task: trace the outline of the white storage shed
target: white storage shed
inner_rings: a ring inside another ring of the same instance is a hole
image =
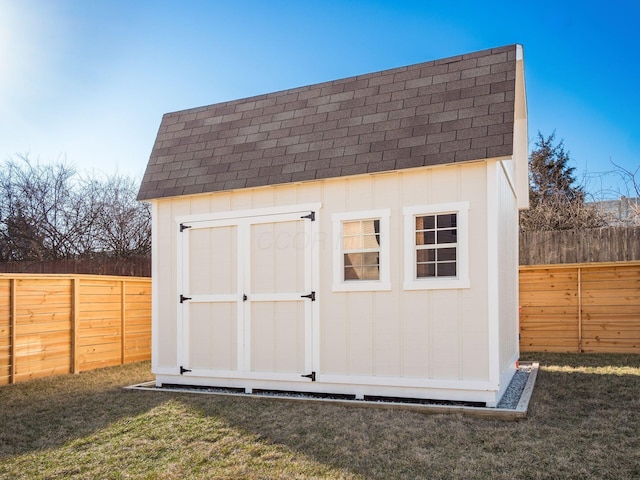
[[[513,45],[164,115],[138,197],[153,205],[153,299],[152,368],[158,383],[326,393],[478,402],[496,406],[513,376],[518,358],[518,210],[528,206],[527,121],[522,46]]]

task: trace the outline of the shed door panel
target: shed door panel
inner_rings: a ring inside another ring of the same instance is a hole
[[[238,271],[237,252],[237,225],[194,229],[189,232],[188,253],[189,258],[188,267],[188,289],[190,295],[210,295],[233,294],[237,292],[237,275]]]
[[[187,356],[185,363],[190,369],[209,370],[237,370],[237,280],[238,276],[237,239],[237,225],[206,228],[194,228],[189,231],[185,255],[187,262],[185,285],[187,292],[185,296],[191,299],[184,304],[188,311],[188,321],[185,341]]]
[[[305,368],[305,358],[304,305],[300,302],[254,302],[251,311],[252,325],[251,354],[251,370],[258,372],[287,373],[303,373]]]
[[[305,373],[305,345],[306,315],[305,300],[302,296],[306,294],[306,277],[309,267],[306,263],[308,259],[305,242],[305,222],[298,217],[294,220],[251,225],[250,292],[248,296],[251,306],[250,314],[251,324],[251,370],[261,372],[284,373]]]
[[[190,327],[189,332],[190,355],[189,368],[209,370],[233,370],[237,369],[236,326],[236,303],[228,302],[213,302],[211,303],[194,303],[189,306]]]
[[[304,224],[303,220],[274,223],[252,224],[250,233],[251,243],[251,293],[264,294],[301,292],[305,291],[305,235]]]

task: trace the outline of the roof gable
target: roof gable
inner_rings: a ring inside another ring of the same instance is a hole
[[[434,61],[222,103],[164,114],[138,196],[139,200],[185,195],[396,170],[414,167],[471,161],[513,155],[513,141],[516,63],[516,44]]]

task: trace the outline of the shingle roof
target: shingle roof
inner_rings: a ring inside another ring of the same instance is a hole
[[[431,165],[470,161],[512,155],[516,64],[516,44],[379,72],[166,114],[163,117],[138,196],[142,200],[345,176]]]

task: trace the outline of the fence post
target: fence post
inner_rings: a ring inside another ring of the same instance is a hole
[[[123,278],[121,281],[121,345],[121,365],[124,365],[126,360],[125,356],[126,338],[126,320],[125,322],[126,314],[126,282]]]
[[[15,383],[16,365],[16,340],[17,334],[16,330],[17,322],[16,314],[17,310],[16,299],[16,279],[14,278],[9,279],[10,285],[10,336],[9,343],[10,341],[9,358],[10,363],[9,376],[9,383],[11,384]]]
[[[71,366],[71,373],[75,374],[79,373],[79,357],[78,353],[80,313],[79,305],[80,303],[79,298],[80,294],[79,283],[79,277],[75,276],[72,279],[72,295],[71,318],[71,353],[72,357]]]
[[[577,269],[577,276],[578,286],[577,284],[578,292],[578,349],[578,353],[581,353],[583,350],[582,329],[583,331],[582,322],[582,281],[581,276],[582,268],[579,266]]]

